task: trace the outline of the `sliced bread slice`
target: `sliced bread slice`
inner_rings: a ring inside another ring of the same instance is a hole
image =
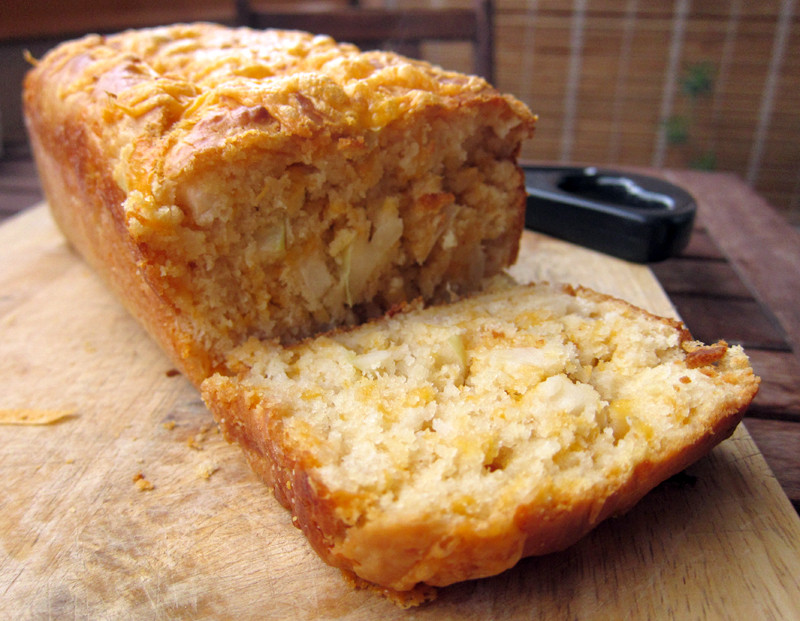
[[[400,592],[424,585],[444,585],[503,572],[524,556],[549,553],[569,546],[606,518],[629,509],[654,486],[698,459],[733,431],[759,386],[742,348],[721,343],[709,346],[693,341],[683,325],[589,290],[543,284],[503,287],[446,306],[407,309],[350,330],[333,332],[290,346],[253,340],[237,349],[229,359],[230,376],[214,375],[203,384],[203,396],[228,439],[240,443],[253,469],[268,482],[323,559],[371,583]]]

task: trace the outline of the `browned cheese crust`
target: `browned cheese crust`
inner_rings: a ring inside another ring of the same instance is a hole
[[[475,290],[480,280],[514,262],[524,218],[524,185],[515,161],[521,141],[531,134],[535,119],[519,101],[501,94],[479,78],[449,72],[386,52],[362,53],[353,46],[298,32],[258,31],[194,24],[89,37],[62,45],[38,62],[26,78],[23,96],[26,120],[47,199],[64,233],[196,384],[216,368],[229,348],[251,336],[279,338],[288,342],[336,325],[355,323],[411,298],[444,299],[449,293]]]
[[[500,573],[525,556],[546,554],[567,548],[608,517],[625,512],[657,484],[691,464],[732,433],[759,387],[742,348],[696,343],[681,323],[651,314],[593,291],[539,285],[480,295],[452,305],[407,313],[284,349],[245,346],[231,358],[236,377],[215,376],[204,383],[204,396],[226,436],[242,446],[252,468],[269,484],[324,560],[392,592],[451,583]],[[315,377],[308,369],[313,365],[328,366]],[[392,382],[403,375],[400,393]],[[450,346],[459,352],[448,361]],[[373,436],[363,429],[376,425]]]

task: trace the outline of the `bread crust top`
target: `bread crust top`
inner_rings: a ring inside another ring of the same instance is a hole
[[[446,71],[425,62],[412,60],[390,52],[362,52],[351,44],[339,44],[329,37],[293,31],[233,29],[202,22],[128,31],[107,37],[91,35],[55,48],[26,78],[26,91],[41,92],[48,83],[56,85],[42,113],[53,118],[80,114],[86,107],[101,108],[103,113],[94,115],[91,129],[103,143],[117,173],[116,180],[124,190],[154,191],[153,182],[158,177],[167,178],[190,165],[201,153],[254,143],[278,149],[292,138],[315,139],[320,133],[338,140],[381,128],[431,106],[447,109],[491,103],[506,109],[510,126],[527,125],[532,132],[535,119],[526,106],[512,96],[500,94],[482,78]]]

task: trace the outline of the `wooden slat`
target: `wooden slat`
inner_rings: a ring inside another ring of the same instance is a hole
[[[39,190],[40,185],[35,165],[30,156],[16,156],[10,152],[7,157],[0,158],[0,192],[11,191],[30,191],[34,192]]]
[[[0,158],[0,220],[3,220],[41,201],[43,196],[35,167],[31,159],[11,152],[4,158]]]
[[[747,352],[756,373],[762,380],[761,387],[757,396],[748,412],[748,417],[769,418],[779,418],[793,421],[800,426],[800,367],[800,362],[795,354],[787,352],[768,351],[748,348]],[[800,462],[800,444],[794,452],[795,461]]]
[[[41,195],[37,193],[11,193],[3,192],[0,198],[0,221],[7,219],[33,206],[41,201]]]
[[[800,462],[794,457],[800,450],[800,424],[774,420],[752,419],[747,419],[745,425],[774,473],[777,479],[798,511],[800,511]]]
[[[183,21],[203,20],[233,23],[234,14],[232,1],[224,0],[172,0],[168,2],[159,2],[155,0],[139,0],[135,2],[110,3],[97,0],[73,0],[58,5],[57,9],[50,2],[29,2],[25,0],[3,0],[0,22],[0,40],[20,40],[67,35],[76,36],[95,31],[106,32],[132,27],[139,27]]]
[[[698,295],[721,298],[728,297],[751,299],[751,293],[738,277],[733,268],[726,262],[701,259],[682,258],[670,261],[669,265],[655,264],[651,268],[671,298],[676,295]]]
[[[747,348],[770,349],[789,352],[790,347],[782,330],[754,299],[726,299],[722,300],[696,295],[675,293],[670,296],[681,316],[695,337],[706,342],[713,342],[720,339],[741,344]],[[724,314],[726,322],[719,322],[719,316]]]
[[[417,40],[428,39],[462,39],[476,36],[477,22],[475,12],[468,10],[454,9],[440,15],[436,10],[402,10],[373,12],[365,10],[340,9],[326,12],[311,12],[303,14],[278,11],[259,12],[254,14],[255,26],[261,28],[303,29],[318,33],[329,33],[333,29],[341,40],[350,41],[358,41],[366,39],[377,42],[406,37],[411,32]]]
[[[771,22],[779,3],[771,0],[771,2],[744,2],[741,10],[742,16],[753,22]],[[729,14],[730,2],[705,2],[692,4],[691,11],[692,19],[724,19]],[[637,16],[643,20],[666,20],[672,16],[673,3],[657,2],[638,2],[637,7]],[[628,6],[626,0],[592,0],[587,7],[587,14],[603,16],[623,14]],[[569,14],[571,10],[571,3],[566,3],[561,0],[537,0],[537,11],[546,14]],[[498,7],[503,11],[511,13],[526,13],[530,4],[529,0],[498,0]],[[423,2],[425,0],[398,0],[398,4],[406,5]],[[450,0],[448,4],[458,4],[460,0]]]
[[[690,238],[689,243],[685,249],[681,254],[683,258],[706,259],[722,259],[723,257],[718,247],[705,229],[696,225]]]

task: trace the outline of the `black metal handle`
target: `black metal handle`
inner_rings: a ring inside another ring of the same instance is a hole
[[[651,176],[605,171],[592,167],[528,167],[524,169],[528,199],[526,215],[526,227],[630,261],[642,263],[661,261],[682,251],[690,239],[696,211],[696,203],[689,193],[675,185]]]

